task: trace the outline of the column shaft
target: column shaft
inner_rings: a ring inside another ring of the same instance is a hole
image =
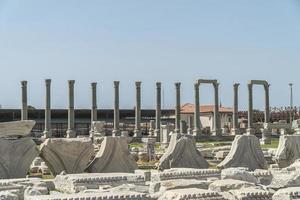
[[[269,85],[264,85],[265,93],[265,114],[264,112],[265,116],[264,116],[265,118],[265,123],[269,123],[270,117],[270,111],[269,96]]]
[[[239,84],[237,83],[233,85],[234,91],[234,95],[233,112],[233,121],[232,119],[233,123],[232,132],[233,135],[238,134],[239,129],[238,124],[238,90]]]
[[[22,91],[22,103],[21,116],[21,120],[28,120],[28,111],[27,96],[27,81],[21,81]]]
[[[45,107],[45,123],[44,136],[42,137],[46,138],[50,138],[52,137],[51,124],[51,79],[46,79],[45,82],[46,90]]]
[[[119,81],[114,81],[114,128],[112,134],[114,136],[118,136],[120,131],[119,126]]]
[[[135,116],[135,125],[134,136],[140,138],[141,136],[141,83],[142,82],[138,81],[135,83],[136,87],[136,99]]]
[[[76,137],[75,126],[75,119],[74,102],[74,88],[75,80],[70,80],[68,81],[69,87],[69,100],[68,117],[68,123],[67,138],[72,138]]]
[[[181,83],[177,82],[176,84],[175,82],[176,92],[176,102],[175,117],[175,128],[174,132],[177,133],[181,132],[180,131],[180,122],[181,118],[180,113],[181,115],[180,110],[181,110],[180,97],[180,87]]]
[[[162,141],[161,136],[160,130],[161,126],[161,84],[162,83],[158,82],[156,84],[156,118],[155,125],[156,123],[155,128],[155,134],[157,138],[157,139],[159,142]]]
[[[199,135],[201,131],[200,128],[200,105],[199,88],[200,84],[197,82],[195,83],[194,84],[195,101],[194,120],[194,126],[193,135],[195,136]]]
[[[213,83],[214,89],[214,99],[215,103],[214,108],[214,126],[213,133],[214,135],[218,135],[221,134],[221,125],[220,121],[219,106],[219,90],[218,92],[219,83]]]
[[[248,85],[248,134],[251,134],[252,133],[253,125],[253,88],[252,90],[253,86],[250,82]]]

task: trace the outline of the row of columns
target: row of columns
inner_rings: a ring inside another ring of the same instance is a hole
[[[69,80],[68,83],[69,89],[68,122],[67,138],[76,137],[75,126],[74,97],[74,88],[75,80]],[[45,110],[45,124],[44,137],[48,138],[52,136],[51,129],[51,79],[46,79],[45,82],[46,89]],[[141,137],[141,81],[135,82],[136,88],[135,127],[134,129],[135,137]],[[193,134],[198,136],[201,132],[200,113],[200,93],[199,95],[200,84],[198,80],[194,85],[195,98],[194,125]],[[119,109],[119,81],[114,81],[114,125],[112,134],[115,136],[120,135],[119,120],[120,122]],[[155,129],[154,131],[158,139],[161,140],[160,128],[161,126],[161,82],[156,82],[156,116]],[[220,131],[219,100],[218,91],[219,83],[213,82],[215,98],[213,133],[217,135]],[[175,124],[175,133],[180,133],[181,114],[180,90],[181,82],[175,83],[176,95]],[[233,125],[232,134],[239,134],[238,125],[238,90],[239,84],[237,83],[233,85],[234,92],[233,105]],[[249,104],[248,109],[248,130],[250,133],[253,128],[253,83],[248,83],[248,100]],[[21,120],[28,120],[27,90],[27,81],[21,81],[22,91],[22,101]],[[97,121],[97,83],[91,83],[92,95],[91,121]],[[269,123],[269,84],[263,84],[265,91],[265,123]]]

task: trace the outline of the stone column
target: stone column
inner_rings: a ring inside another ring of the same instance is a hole
[[[21,120],[28,120],[28,111],[27,96],[27,81],[21,81],[22,93],[22,103],[21,116]]]
[[[135,82],[136,88],[136,99],[135,116],[135,122],[134,137],[141,138],[141,83],[142,82],[139,81]]]
[[[114,81],[114,127],[112,133],[113,136],[118,136],[120,131],[119,124],[119,83],[121,82],[117,81]]]
[[[233,111],[233,116],[232,121],[233,126],[231,131],[232,133],[232,135],[236,135],[239,134],[238,119],[238,88],[240,84],[237,83],[233,85],[234,92],[234,96]]]
[[[185,134],[187,134],[187,131],[188,129],[186,121],[182,120],[180,122],[180,133]]]
[[[200,127],[200,106],[199,91],[199,87],[200,85],[197,81],[195,84],[194,82],[195,102],[194,119],[194,127],[193,134],[194,136],[198,136],[200,133],[201,132]]]
[[[156,117],[155,126],[155,130],[154,132],[157,138],[157,141],[160,142],[162,141],[160,130],[161,126],[161,84],[160,82],[156,82]]]
[[[97,121],[98,120],[97,117],[97,84],[98,83],[95,82],[91,83],[92,96],[92,100],[91,115],[91,127],[90,134],[93,134],[93,122]]]
[[[189,116],[188,119],[188,128],[187,132],[190,136],[191,135],[193,134],[193,128],[192,130],[193,124],[193,116]]]
[[[180,87],[181,83],[180,82],[176,82],[178,83],[175,83],[176,93],[176,102],[175,117],[175,128],[174,133],[179,133],[180,131],[180,122],[181,118],[180,113],[181,115],[180,110],[181,110],[180,99]]]
[[[265,114],[264,118],[265,116],[265,123],[269,123],[270,119],[270,111],[269,96],[269,87],[270,85],[268,84],[266,85],[264,85],[265,93],[265,111],[264,116]]]
[[[249,135],[253,133],[253,89],[252,91],[253,86],[250,82],[248,85],[248,125],[247,134]]]
[[[68,117],[68,129],[66,133],[67,133],[67,138],[74,138],[76,137],[75,124],[75,119],[74,102],[74,88],[75,80],[70,80],[68,81],[69,87],[69,100]]]
[[[214,103],[215,101],[214,110],[214,124],[213,135],[221,135],[221,129],[219,109],[219,93],[218,91],[219,83],[213,83],[214,89]]]
[[[45,112],[45,128],[43,134],[43,138],[50,138],[52,137],[51,124],[51,79],[46,79],[45,81],[46,89]]]

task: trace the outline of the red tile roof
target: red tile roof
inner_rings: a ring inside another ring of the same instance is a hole
[[[187,103],[181,106],[181,113],[186,114],[190,113],[194,113],[195,105],[190,103]],[[213,113],[214,111],[214,105],[200,105],[200,112],[203,113]],[[232,113],[233,111],[233,109],[228,107],[219,107],[219,112],[224,113]]]

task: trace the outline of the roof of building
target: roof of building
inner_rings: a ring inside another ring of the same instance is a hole
[[[186,104],[181,105],[181,113],[185,114],[194,113],[195,107],[195,105],[190,103],[186,103]],[[200,112],[203,113],[213,113],[214,111],[214,105],[200,105]],[[219,108],[219,112],[224,113],[232,113],[233,111],[233,109],[229,107],[224,107],[220,106]]]

